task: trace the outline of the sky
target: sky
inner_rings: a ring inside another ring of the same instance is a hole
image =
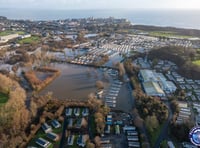
[[[200,0],[0,0],[0,8],[29,8],[50,9],[67,9],[65,10],[74,9],[121,9],[119,8],[126,9],[199,9],[200,11]]]

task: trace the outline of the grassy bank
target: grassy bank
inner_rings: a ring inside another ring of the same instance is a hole
[[[46,134],[47,135],[48,134],[44,133],[45,132],[41,129],[39,129],[39,130],[36,134],[34,138],[30,141],[28,145],[31,146],[33,146],[38,147],[38,146],[35,142],[38,138],[42,138],[47,140],[51,142],[53,144],[49,146],[51,147],[47,147],[50,148],[59,147],[59,141],[55,142],[47,138]],[[63,122],[61,127],[57,129],[53,128],[52,132],[57,134],[60,135],[61,135],[62,131]]]
[[[192,36],[182,35],[177,35],[177,33],[176,32],[164,31],[151,31],[153,32],[149,32],[150,37],[151,36],[160,37],[164,37],[168,38],[173,37],[185,39],[192,38]]]
[[[196,61],[191,62],[196,65],[200,66],[200,60],[196,60]]]
[[[47,68],[42,68],[38,69],[38,71],[42,72],[46,73],[44,72],[52,73],[52,75],[45,78],[43,81],[38,78],[36,74],[37,71],[29,71],[24,74],[26,79],[28,80],[34,90],[39,91],[45,87],[51,82],[58,76],[60,75],[60,71],[55,69]]]
[[[6,36],[12,34],[17,34],[22,35],[26,33],[22,31],[17,31],[8,30],[0,32],[0,36]]]
[[[161,131],[164,124],[160,124],[162,125],[158,125],[160,126],[152,132],[148,131],[150,143],[153,148],[155,144],[155,143],[159,136]]]
[[[8,95],[4,94],[5,93],[0,93],[0,106],[4,104],[8,101]]]
[[[20,44],[34,44],[39,42],[40,40],[41,39],[37,36],[30,36],[32,37],[22,39],[17,42]]]

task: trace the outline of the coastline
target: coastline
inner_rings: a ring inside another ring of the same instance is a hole
[[[200,25],[199,27],[200,21],[200,10],[169,10],[171,9],[159,10],[161,9],[153,10],[140,9],[132,10],[128,9],[128,10],[123,9],[109,10],[108,9],[104,10],[99,9],[101,10],[96,9],[92,10],[93,13],[91,14],[91,10],[62,10],[38,9],[30,9],[24,8],[20,9],[10,8],[1,8],[0,10],[0,14],[1,16],[5,16],[9,19],[19,20],[23,19],[24,20],[30,20],[39,21],[44,20],[46,21],[70,19],[89,18],[91,17],[96,18],[106,18],[110,17],[119,18],[125,18],[129,20],[132,24],[137,25],[157,26],[166,27],[184,28],[187,29],[199,29],[200,31]]]

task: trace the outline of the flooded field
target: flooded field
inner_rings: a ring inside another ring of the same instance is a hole
[[[88,94],[96,91],[95,84],[97,80],[104,80],[106,86],[108,85],[108,81],[107,84],[104,79],[103,74],[99,69],[97,69],[90,67],[81,66],[69,64],[55,64],[51,66],[61,70],[61,75],[57,78],[43,90],[39,93],[42,94],[43,94],[50,91],[51,92],[53,92],[53,96],[60,99],[74,99],[83,100],[87,99]]]
[[[100,80],[104,82],[105,89],[104,90],[105,93],[110,89],[113,82],[114,81],[116,81],[117,77],[109,74],[108,73],[111,69],[110,70],[106,70],[98,69],[92,67],[82,66],[70,64],[59,64],[57,63],[50,66],[54,66],[53,67],[61,70],[61,75],[57,78],[44,89],[40,92],[40,94],[44,94],[48,92],[53,92],[53,96],[56,98],[61,99],[85,100],[87,100],[88,94],[96,92],[96,89],[95,84],[97,80]],[[125,81],[122,85],[116,98],[116,104],[115,109],[119,109],[125,111],[130,111],[132,107],[133,103],[133,99],[131,95],[131,91],[128,87],[129,84]],[[106,94],[103,95],[106,97]]]

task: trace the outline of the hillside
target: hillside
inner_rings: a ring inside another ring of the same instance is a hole
[[[176,35],[187,36],[200,37],[200,30],[194,29],[185,29],[181,28],[169,27],[151,26],[141,25],[135,25],[134,24],[133,29],[145,31],[150,32],[156,32],[160,31],[167,32],[172,32],[176,34]]]

